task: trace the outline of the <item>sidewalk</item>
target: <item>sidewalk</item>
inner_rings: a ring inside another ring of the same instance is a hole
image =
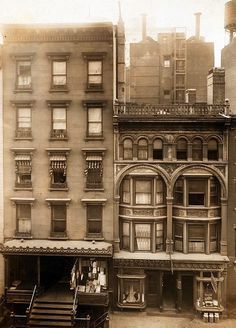
[[[194,319],[187,318],[173,317],[155,316],[140,312],[115,312],[110,315],[110,323],[109,328],[236,328],[236,319],[223,319],[218,323],[204,323],[203,320],[194,318]]]

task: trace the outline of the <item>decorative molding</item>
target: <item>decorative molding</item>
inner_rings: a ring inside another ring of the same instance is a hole
[[[172,265],[171,265],[170,260],[152,260],[146,259],[148,260],[142,259],[113,259],[114,268],[115,267],[120,268],[118,267],[127,268],[127,267],[134,268],[153,268],[163,270],[163,269],[167,270],[171,270],[171,267],[175,270],[200,271],[222,271],[225,267],[225,263],[219,263],[213,262],[215,263],[203,262],[176,262],[172,259]]]
[[[69,248],[71,247],[63,248],[64,247],[59,248],[53,247],[54,248],[46,247],[24,247],[22,246],[18,247],[12,246],[14,247],[5,246],[1,244],[0,247],[0,253],[4,254],[5,255],[14,255],[12,254],[20,255],[65,255],[72,256],[70,255],[77,256],[94,256],[111,257],[113,253],[113,249],[111,245],[106,248],[101,249],[95,248],[96,249],[86,248]],[[42,244],[43,246],[43,241]]]

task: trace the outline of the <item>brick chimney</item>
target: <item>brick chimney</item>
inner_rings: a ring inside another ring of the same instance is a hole
[[[210,69],[209,72],[207,79],[207,103],[210,104],[224,104],[225,102],[225,72],[224,68],[219,68],[213,67],[215,68]]]

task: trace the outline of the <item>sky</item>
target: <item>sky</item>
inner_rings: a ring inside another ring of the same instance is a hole
[[[205,37],[206,41],[210,41],[215,43],[215,66],[220,66],[220,50],[224,47],[226,40],[224,29],[224,5],[228,0],[120,0],[122,17],[124,21],[126,29],[126,36],[127,42],[141,41],[141,16],[143,13],[147,15],[147,34],[156,39],[157,33],[160,29],[171,27],[186,27],[186,32],[188,37],[195,34],[195,18],[194,13],[201,12],[201,35]],[[76,23],[99,21],[110,21],[117,24],[119,13],[118,0],[0,0],[0,24],[11,23]]]

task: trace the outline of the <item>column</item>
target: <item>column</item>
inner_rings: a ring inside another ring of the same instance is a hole
[[[221,219],[222,217],[221,226],[221,236],[220,247],[220,251],[221,255],[227,256],[227,199],[225,198],[221,198]]]
[[[182,277],[180,272],[177,273],[176,284],[176,294],[177,292],[176,299],[176,306],[178,311],[181,312],[182,310]]]
[[[172,228],[173,224],[172,219],[172,215],[173,201],[173,197],[166,197],[167,205],[167,231],[166,248],[166,253],[173,253],[173,240],[172,233],[173,235]]]
[[[113,230],[114,248],[114,252],[119,252],[120,248],[119,228],[119,208],[120,196],[118,195],[117,194],[114,198],[113,216],[114,219],[113,224]]]

